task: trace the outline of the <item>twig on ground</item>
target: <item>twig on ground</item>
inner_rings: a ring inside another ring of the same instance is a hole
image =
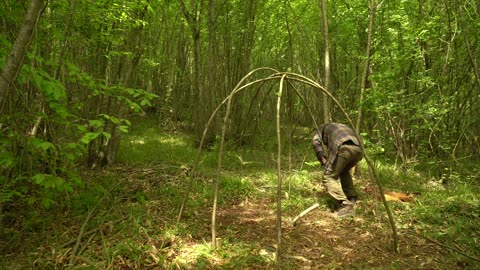
[[[299,260],[303,262],[307,262],[308,263],[312,261],[302,256],[294,255],[283,255],[284,258],[291,259]]]
[[[320,204],[317,203],[313,204],[313,205],[302,212],[296,217],[294,218],[292,222],[294,227],[295,225],[296,227],[296,222],[301,218],[310,212],[319,207],[319,205]]]
[[[87,247],[87,243],[88,245],[92,240],[94,238],[95,234],[92,234],[87,240],[80,250],[78,251],[77,256],[80,256],[84,251]]]
[[[443,247],[449,249],[458,253],[466,257],[476,261],[480,263],[480,259],[472,256],[456,248],[446,245],[428,237],[417,233],[417,235],[441,247]]]
[[[99,227],[94,229],[93,229],[84,233],[83,232],[82,238],[86,237],[87,236],[95,233],[103,229],[101,228],[103,227]],[[60,248],[61,249],[73,244],[78,240],[78,236],[77,238],[73,239],[70,241],[62,245]],[[126,216],[113,222],[112,224],[115,224],[125,220],[128,219],[128,216]]]
[[[97,208],[98,204],[88,213],[88,214],[85,220],[82,225],[79,233],[76,240],[76,243],[71,253],[69,263],[72,266],[75,260],[77,251],[80,245],[81,240],[83,236],[86,226],[88,223],[92,215],[96,208]]]

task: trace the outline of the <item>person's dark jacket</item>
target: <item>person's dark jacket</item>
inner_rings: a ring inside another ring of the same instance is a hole
[[[345,143],[353,144],[359,146],[361,146],[354,132],[351,128],[346,125],[338,123],[326,123],[321,125],[320,125],[315,135],[314,136],[312,144],[317,158],[325,167],[325,173],[330,173],[337,156],[339,147]],[[323,146],[325,146],[327,152],[326,154]]]

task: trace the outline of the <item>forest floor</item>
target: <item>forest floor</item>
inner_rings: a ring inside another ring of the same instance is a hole
[[[368,196],[363,197],[356,205],[356,216],[339,219],[332,216],[331,211],[325,204],[301,218],[293,227],[292,220],[300,212],[288,211],[282,218],[282,269],[479,269],[480,264],[434,243],[416,233],[414,223],[404,229],[399,230],[399,254],[392,251],[392,235],[386,215],[374,213],[381,212],[381,203]],[[218,229],[217,236],[222,238],[222,245],[216,252],[210,248],[211,232],[210,228],[212,207],[206,205],[195,209],[185,209],[189,212],[181,223],[184,231],[170,234],[160,233],[156,238],[152,234],[136,245],[147,247],[143,262],[127,257],[112,262],[117,269],[276,269],[275,257],[277,233],[276,228],[275,199],[271,195],[264,196],[260,195],[253,198],[245,198],[231,201],[220,206],[217,218]],[[165,220],[165,213],[174,213],[169,209],[162,209],[162,205],[170,205],[160,198],[155,199],[148,194],[149,202],[144,204],[149,216],[144,218],[155,222],[145,222],[144,227],[145,231],[170,230],[174,214]],[[159,184],[159,178],[145,181],[144,172],[154,175],[158,168],[131,169],[129,175],[122,177],[141,179],[144,190],[149,190]],[[322,190],[312,190],[311,196],[324,196]],[[134,170],[140,171],[140,176],[135,176]],[[402,202],[390,202],[398,205]],[[126,171],[124,166],[119,171]]]
[[[23,211],[19,208],[8,229],[9,235],[0,242],[0,269],[282,269],[448,269],[469,270],[480,269],[478,261],[467,256],[479,256],[479,225],[478,186],[461,183],[444,188],[431,179],[414,174],[413,179],[393,171],[390,175],[381,170],[387,190],[420,192],[413,202],[389,202],[395,219],[399,238],[399,254],[392,250],[392,234],[383,205],[376,197],[372,180],[367,173],[354,181],[360,195],[355,216],[339,219],[332,217],[329,197],[319,184],[321,173],[316,163],[304,157],[310,148],[297,146],[298,152],[293,159],[286,157],[285,166],[290,168],[285,174],[282,203],[281,265],[276,264],[277,233],[276,226],[276,187],[275,156],[259,147],[225,153],[221,188],[217,217],[217,237],[221,238],[219,248],[213,249],[210,245],[213,191],[218,153],[207,150],[200,162],[203,169],[192,175],[189,167],[197,149],[187,145],[190,137],[157,129],[139,129],[126,136],[118,164],[104,169],[82,169],[83,186],[68,196],[54,209]],[[181,222],[175,222],[189,179],[194,179]],[[292,221],[297,215],[314,203],[320,203],[319,207],[303,217],[293,226]]]

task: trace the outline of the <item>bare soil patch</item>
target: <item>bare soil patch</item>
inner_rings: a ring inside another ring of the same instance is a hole
[[[320,207],[301,219],[295,227],[291,222],[294,217],[284,217],[282,223],[284,263],[299,269],[464,269],[468,265],[463,261],[457,261],[444,249],[410,233],[400,233],[400,254],[393,253],[391,246],[391,231],[384,219],[385,224],[375,221],[373,217],[364,217],[360,215],[342,219],[337,219],[331,216],[328,208]],[[231,237],[235,237],[240,241],[255,244],[258,254],[263,255],[274,254],[276,246],[276,216],[271,206],[274,202],[266,200],[259,201],[246,201],[219,211],[219,230],[221,235],[223,230]],[[368,202],[359,201],[357,208],[369,207]]]

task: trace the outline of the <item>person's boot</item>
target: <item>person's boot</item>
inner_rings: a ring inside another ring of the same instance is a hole
[[[348,197],[348,199],[351,203],[355,205],[355,204],[358,199],[356,196],[351,196],[353,197]]]
[[[352,204],[342,204],[339,210],[335,212],[335,216],[338,218],[348,217],[349,216],[353,216],[355,213],[354,205]]]

